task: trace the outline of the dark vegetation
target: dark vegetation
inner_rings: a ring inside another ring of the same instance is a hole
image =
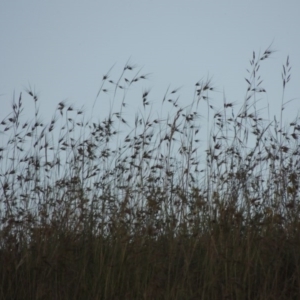
[[[12,103],[12,113],[1,121],[2,136],[10,136],[0,149],[0,209],[0,299],[7,299],[219,299],[300,299],[300,238],[299,201],[300,151],[298,139],[300,124],[298,116],[284,127],[282,112],[287,104],[284,99],[285,90],[290,79],[291,66],[288,57],[282,69],[282,96],[281,115],[271,123],[261,117],[256,105],[264,90],[259,68],[273,52],[270,47],[260,56],[253,54],[246,80],[247,88],[244,101],[239,109],[225,99],[219,110],[210,103],[216,89],[209,78],[196,84],[194,99],[190,105],[180,107],[177,90],[168,89],[162,100],[163,109],[176,111],[165,119],[137,113],[133,127],[124,115],[128,89],[140,84],[148,77],[135,71],[135,66],[127,63],[120,78],[112,80],[109,73],[104,76],[96,101],[108,95],[115,101],[121,94],[121,103],[117,113],[111,109],[106,118],[95,123],[85,119],[83,111],[61,102],[49,124],[42,124],[38,110],[39,96],[31,89],[26,90],[35,104],[35,118],[31,121],[22,121],[22,94]],[[202,112],[210,114],[212,123],[207,148],[201,150],[198,143],[201,135],[200,108]],[[146,89],[142,95],[144,113],[150,106],[150,90]],[[130,130],[124,138],[120,139],[120,130]]]

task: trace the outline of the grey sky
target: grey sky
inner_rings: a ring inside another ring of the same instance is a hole
[[[299,36],[300,22],[299,14],[300,4],[299,0],[277,1],[279,0],[226,1],[131,0],[63,1],[1,0],[0,5],[0,99],[1,103],[0,120],[4,118],[10,110],[13,92],[19,93],[30,85],[39,94],[41,114],[50,120],[58,102],[66,99],[78,107],[85,105],[88,111],[92,106],[101,83],[102,77],[115,62],[116,64],[111,73],[113,78],[118,78],[127,60],[131,57],[131,62],[143,68],[141,73],[151,73],[149,80],[136,88],[128,102],[131,109],[135,111],[141,103],[142,88],[151,87],[150,99],[159,104],[169,84],[174,88],[182,86],[180,103],[188,103],[192,102],[195,83],[200,79],[212,75],[214,84],[220,92],[215,94],[214,105],[222,107],[222,94],[224,90],[229,103],[235,101],[241,106],[247,85],[244,79],[253,50],[257,52],[264,51],[273,41],[273,48],[278,51],[261,66],[261,73],[267,93],[263,97],[262,107],[267,106],[267,99],[271,106],[271,114],[279,113],[282,91],[281,73],[283,64],[289,54],[292,67],[292,78],[287,88],[286,101],[293,98],[299,98],[288,105],[286,116],[295,117],[300,104],[300,40]],[[24,95],[24,104],[27,108],[28,117],[33,117],[33,101]],[[94,114],[101,116],[105,106],[96,102]],[[202,114],[205,119],[205,109]]]

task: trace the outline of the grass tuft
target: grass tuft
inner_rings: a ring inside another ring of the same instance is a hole
[[[288,56],[282,72],[282,108],[279,120],[268,122],[263,119],[257,106],[258,98],[267,93],[259,74],[260,66],[274,52],[270,47],[261,56],[253,52],[246,80],[247,85],[244,101],[239,109],[236,102],[228,102],[224,94],[224,103],[218,108],[211,104],[216,89],[210,78],[196,82],[192,103],[183,107],[179,100],[179,88],[168,88],[160,104],[169,112],[167,116],[151,116],[151,89],[143,87],[141,94],[142,111],[136,113],[134,120],[125,119],[127,92],[148,78],[150,74],[134,73],[137,66],[128,61],[117,79],[111,79],[112,68],[104,75],[94,103],[105,97],[112,99],[109,114],[104,120],[86,121],[83,110],[63,102],[59,103],[50,123],[44,125],[39,114],[39,95],[29,87],[25,92],[35,103],[34,120],[22,121],[23,94],[13,100],[11,113],[0,122],[1,134],[7,139],[0,148],[0,299],[250,299],[299,299],[300,282],[299,157],[299,141],[300,121],[298,116],[284,127],[282,111],[289,101],[285,102],[284,94],[291,77],[290,61]],[[201,112],[206,110],[210,124],[206,151],[201,150]],[[120,108],[115,111],[113,106],[121,96]]]

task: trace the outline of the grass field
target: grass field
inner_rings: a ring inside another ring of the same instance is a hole
[[[210,102],[216,89],[209,78],[195,84],[195,96],[190,105],[182,107],[178,101],[178,89],[168,89],[161,100],[165,109],[175,111],[166,118],[137,113],[132,128],[125,117],[127,90],[146,80],[148,75],[137,72],[134,65],[126,64],[120,78],[112,81],[109,71],[104,77],[95,102],[109,93],[113,103],[120,94],[124,96],[117,111],[110,110],[106,118],[97,122],[89,121],[83,111],[61,102],[50,122],[44,125],[39,116],[39,97],[32,89],[25,90],[35,104],[34,118],[30,121],[22,121],[23,95],[13,101],[11,114],[0,123],[0,132],[9,138],[0,149],[0,221],[0,299],[205,299],[209,300],[232,299],[300,299],[300,257],[299,180],[300,172],[298,135],[300,130],[300,121],[297,115],[287,127],[283,125],[282,111],[289,102],[283,98],[291,75],[289,57],[284,64],[282,72],[282,95],[281,114],[271,122],[264,121],[257,107],[258,100],[265,91],[259,74],[260,67],[273,51],[270,47],[261,55],[252,54],[244,102],[240,107],[225,100],[218,109]],[[145,88],[141,97],[145,113],[151,105],[150,90]],[[201,113],[210,115],[210,130],[203,133],[201,129]],[[209,137],[209,143],[201,151],[199,141],[203,134]],[[128,132],[121,138],[120,131],[127,128]]]

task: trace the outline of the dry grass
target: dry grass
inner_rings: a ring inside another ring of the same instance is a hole
[[[0,299],[217,299],[300,299],[300,293],[299,150],[298,136],[300,125],[298,117],[290,123],[289,128],[284,128],[282,118],[269,124],[262,119],[256,106],[258,97],[265,92],[259,73],[260,65],[274,52],[269,48],[258,58],[254,53],[251,59],[245,99],[240,110],[234,108],[235,104],[224,101],[223,108],[218,110],[210,103],[215,90],[209,78],[196,84],[194,98],[190,106],[180,107],[178,89],[168,89],[162,101],[163,106],[174,113],[161,118],[137,114],[133,125],[125,117],[127,92],[149,76],[134,71],[136,66],[127,63],[117,81],[110,78],[110,72],[105,75],[95,102],[108,95],[116,102],[121,95],[120,109],[116,112],[111,109],[106,119],[96,122],[86,121],[83,112],[61,101],[49,124],[45,125],[40,120],[38,109],[39,98],[30,88],[26,91],[35,103],[35,118],[27,123],[22,121],[22,95],[13,104],[11,114],[1,122],[1,129],[9,139],[1,149],[1,181],[0,270]],[[210,140],[204,155],[199,146],[201,112],[207,112],[212,119]],[[282,72],[283,88],[282,109],[286,104],[283,93],[290,78],[290,66],[288,58]],[[144,89],[141,100],[145,111],[150,107],[150,89]],[[121,140],[120,130],[129,129],[125,138]],[[200,159],[203,155],[207,158],[203,168]],[[60,118],[64,125],[59,125]]]

